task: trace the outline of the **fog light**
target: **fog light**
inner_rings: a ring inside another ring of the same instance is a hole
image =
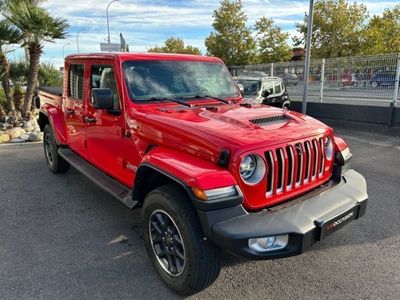
[[[279,235],[277,236],[270,236],[266,237],[256,238],[249,239],[248,244],[251,249],[257,252],[265,252],[277,250],[285,248],[288,243],[288,235]]]

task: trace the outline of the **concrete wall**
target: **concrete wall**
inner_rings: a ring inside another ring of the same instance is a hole
[[[307,114],[318,119],[327,119],[342,120],[362,122],[382,124],[390,125],[390,120],[392,120],[392,126],[400,126],[400,108],[381,107],[371,106],[352,105],[340,104],[318,103],[309,102],[311,103],[307,103]],[[298,112],[301,112],[302,102],[291,102],[291,109]]]

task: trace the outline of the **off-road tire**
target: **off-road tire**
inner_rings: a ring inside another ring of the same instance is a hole
[[[145,245],[153,265],[166,285],[180,295],[191,295],[203,290],[212,284],[217,278],[219,274],[221,266],[221,253],[219,249],[205,238],[196,212],[186,192],[177,186],[172,184],[159,187],[148,194],[144,202],[142,210],[142,219],[143,233]],[[152,239],[156,234],[150,223],[154,214],[161,211],[165,213],[172,218],[173,224],[177,227],[178,231],[181,236],[184,248],[184,260],[183,269],[180,274],[176,275],[171,274],[165,269],[157,256],[156,252],[153,248]]]
[[[56,173],[64,173],[68,171],[70,167],[69,163],[64,160],[58,153],[58,147],[51,125],[47,124],[44,129],[43,136],[43,140],[44,152],[47,164],[51,172]]]

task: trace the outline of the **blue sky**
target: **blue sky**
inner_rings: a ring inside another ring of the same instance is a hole
[[[122,0],[112,3],[109,10],[111,42],[119,42],[119,33],[122,32],[130,46],[130,51],[145,52],[147,48],[161,44],[167,38],[171,36],[183,38],[187,43],[198,47],[205,53],[204,40],[212,30],[212,11],[219,7],[219,0],[171,0],[167,1],[155,0]],[[43,5],[55,16],[65,17],[71,26],[67,39],[50,44],[46,44],[42,60],[51,62],[58,66],[62,66],[62,49],[65,44],[70,43],[64,47],[66,55],[77,52],[76,33],[79,29],[84,29],[79,35],[80,52],[96,52],[100,50],[99,44],[106,41],[107,36],[106,17],[106,7],[109,0],[49,0]],[[293,1],[283,0],[278,1],[266,0],[241,0],[248,18],[248,24],[251,25],[262,16],[270,17],[293,37],[296,33],[295,23],[302,21],[304,14],[308,9],[308,1],[297,0]],[[366,4],[371,14],[381,14],[385,8],[392,8],[400,1],[386,0],[382,1],[370,0],[357,2]],[[17,57],[22,54],[20,50],[11,55]]]

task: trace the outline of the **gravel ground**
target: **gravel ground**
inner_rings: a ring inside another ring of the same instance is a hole
[[[141,235],[138,228],[140,211],[130,211],[98,188],[74,170],[64,175],[53,175],[46,168],[41,145],[28,145],[21,146],[0,146],[0,299],[154,299],[177,298],[162,283],[153,269],[145,251]],[[381,127],[347,124],[332,124],[338,133],[350,143],[353,154],[353,167],[366,176],[369,187],[369,206],[365,217],[348,225],[300,256],[272,261],[249,261],[226,254],[220,276],[210,288],[192,297],[194,299],[219,298],[241,299],[246,298],[279,299],[297,298],[306,299],[400,299],[400,187],[399,183],[400,167],[400,143],[399,130],[388,130]]]

